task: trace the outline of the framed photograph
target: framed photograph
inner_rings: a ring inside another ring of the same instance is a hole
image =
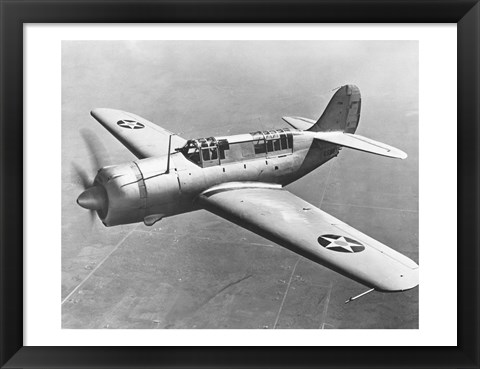
[[[478,91],[479,5],[477,1],[453,2],[268,2],[248,3],[226,2],[18,2],[2,1],[1,228],[1,367],[341,367],[478,367]]]

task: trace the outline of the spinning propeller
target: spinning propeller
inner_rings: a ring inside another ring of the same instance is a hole
[[[84,191],[78,196],[77,201],[78,205],[85,209],[90,210],[91,221],[92,223],[96,211],[100,211],[107,207],[108,198],[105,189],[100,185],[96,185],[94,181],[87,172],[76,164],[72,163],[74,173],[75,173]],[[106,166],[109,160],[109,156],[107,150],[95,134],[88,130],[84,129],[80,131],[80,132],[90,154],[91,165],[98,170]]]

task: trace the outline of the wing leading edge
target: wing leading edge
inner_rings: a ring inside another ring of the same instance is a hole
[[[309,259],[378,291],[391,292],[408,290],[418,285],[418,265],[409,258],[364,234],[278,186],[261,183],[246,183],[238,182],[215,186],[203,192],[199,198],[200,203],[208,210],[287,248]]]
[[[174,149],[185,145],[186,140],[159,126],[137,115],[119,110],[103,108],[98,108],[91,111],[91,115],[128,149],[139,159],[150,157],[166,155],[168,150],[169,138],[172,134],[171,149],[173,153]]]

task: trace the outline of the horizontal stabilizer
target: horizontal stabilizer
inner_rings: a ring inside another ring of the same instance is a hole
[[[307,118],[299,117],[282,117],[283,120],[293,127],[300,130],[307,130],[311,128],[316,122],[313,120]]]
[[[396,148],[380,142],[359,135],[340,132],[315,132],[314,134],[315,138],[323,141],[350,148],[383,156],[395,158],[404,159],[408,156],[406,153]]]

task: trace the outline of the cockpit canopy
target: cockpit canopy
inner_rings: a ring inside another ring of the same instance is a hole
[[[293,134],[289,128],[265,131],[258,131],[253,133],[247,134],[214,138],[216,137],[202,138],[189,140],[183,148],[177,150],[181,152],[189,160],[202,167],[206,167],[228,163],[265,157],[269,157],[292,153],[293,149]]]

